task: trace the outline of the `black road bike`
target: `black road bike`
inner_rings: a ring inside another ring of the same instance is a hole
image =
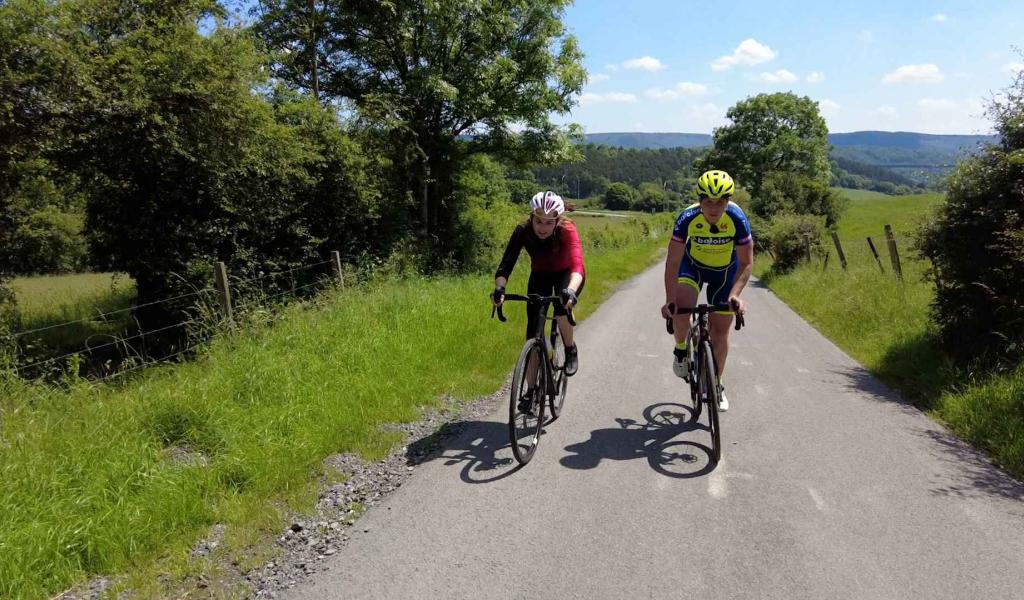
[[[689,332],[686,358],[692,415],[692,421],[696,421],[701,415],[703,407],[707,406],[709,431],[712,439],[711,458],[716,464],[721,458],[722,449],[719,416],[719,407],[721,396],[717,375],[718,370],[711,339],[708,314],[719,312],[736,313],[735,328],[738,332],[745,324],[744,315],[734,310],[731,304],[719,305],[700,304],[693,308],[677,307],[670,302],[669,309],[674,314],[690,314],[691,326]],[[673,321],[671,317],[666,319],[666,328],[669,334],[674,334]]]
[[[568,377],[565,372],[565,348],[558,329],[557,318],[548,315],[549,306],[561,300],[559,296],[526,295],[506,294],[503,301],[520,301],[536,303],[537,309],[537,327],[534,337],[525,342],[515,367],[511,388],[508,423],[511,447],[517,461],[524,466],[533,456],[539,443],[546,409],[550,410],[551,418],[548,422],[553,422],[561,414],[567,391]],[[501,305],[492,308],[492,317],[496,314],[502,323],[507,320],[503,314]],[[571,310],[567,310],[568,322],[575,327],[575,321]],[[550,333],[545,336],[545,327],[550,321]],[[530,374],[532,362],[535,372]]]

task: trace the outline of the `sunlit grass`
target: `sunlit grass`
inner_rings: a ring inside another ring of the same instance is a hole
[[[294,305],[272,329],[250,329],[213,341],[195,362],[152,369],[118,387],[80,381],[64,392],[9,378],[0,380],[0,406],[4,418],[0,435],[0,516],[0,598],[49,597],[91,574],[132,572],[134,581],[157,581],[156,573],[171,574],[166,584],[204,566],[183,559],[189,546],[215,523],[229,528],[224,552],[244,555],[244,546],[279,532],[287,511],[311,511],[325,456],[350,451],[370,460],[384,456],[401,439],[381,425],[416,420],[424,408],[438,405],[444,397],[469,399],[500,388],[522,345],[525,315],[519,310],[508,310],[509,324],[490,319],[491,275],[452,278],[382,281],[325,295],[313,309]],[[649,266],[664,245],[665,231],[653,231],[624,248],[587,252],[588,286],[577,314],[582,319],[623,280]],[[510,282],[510,291],[524,292],[527,268],[522,265]],[[170,460],[171,455],[193,456],[192,463]]]
[[[850,266],[847,272],[841,269],[830,240],[824,246],[832,254],[827,269],[819,258],[784,275],[772,274],[770,260],[763,256],[755,262],[755,271],[783,301],[881,380],[952,429],[954,433],[989,453],[997,463],[1018,477],[1024,477],[1024,366],[1010,373],[988,375],[978,379],[961,366],[952,364],[944,355],[931,319],[930,305],[934,297],[934,285],[925,279],[927,263],[915,255],[909,241],[915,225],[925,219],[928,210],[942,202],[939,194],[892,197],[868,192],[856,194],[838,228]],[[903,273],[902,283],[894,277],[882,229],[888,222],[896,232]],[[881,269],[865,245],[849,243],[859,235],[872,235],[881,256]]]

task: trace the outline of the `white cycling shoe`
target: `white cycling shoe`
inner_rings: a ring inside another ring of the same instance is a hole
[[[729,407],[729,403],[723,388],[720,388],[720,394],[719,411],[724,412],[728,411]]]

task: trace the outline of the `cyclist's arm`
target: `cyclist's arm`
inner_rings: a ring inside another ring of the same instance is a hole
[[[670,240],[666,257],[664,279],[666,304],[675,302],[675,291],[678,284],[678,276],[680,264],[685,255],[685,250],[686,246],[685,241],[681,241],[674,237]]]
[[[570,220],[563,225],[571,261],[571,273],[570,280],[568,285],[574,292],[578,291],[583,280],[585,269],[583,257],[582,246],[577,229]]]
[[[496,287],[505,287],[506,283],[514,268],[523,247],[523,239],[521,227],[517,227],[510,237],[503,255],[495,274],[495,283]]]
[[[730,297],[738,297],[747,284],[752,273],[753,257],[753,243],[747,243],[736,248],[738,263],[738,269],[731,292]]]

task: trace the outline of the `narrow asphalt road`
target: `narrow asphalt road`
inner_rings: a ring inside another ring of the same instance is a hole
[[[886,388],[755,281],[745,294],[749,302],[748,328],[734,335],[726,382],[732,407],[722,418],[724,456],[715,469],[708,466],[708,432],[679,404],[685,389],[669,370],[671,341],[657,315],[662,295],[660,265],[628,283],[578,328],[581,368],[571,383],[563,416],[546,429],[536,456],[525,468],[515,469],[507,441],[505,402],[486,420],[470,423],[394,495],[360,519],[351,540],[313,580],[292,592],[290,598],[703,598],[814,599],[829,598],[1024,599],[1024,486],[1003,474]]]

